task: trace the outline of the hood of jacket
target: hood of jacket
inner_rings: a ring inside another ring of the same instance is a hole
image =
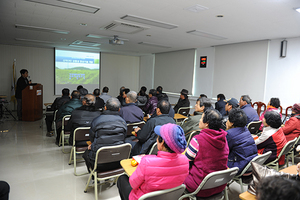
[[[226,138],[227,132],[221,129],[217,130],[209,129],[204,129],[199,133],[202,134],[203,138],[213,146],[218,149],[223,149],[226,144],[227,146]]]

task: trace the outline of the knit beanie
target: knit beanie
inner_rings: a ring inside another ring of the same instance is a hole
[[[300,103],[295,103],[292,107],[292,111],[293,111],[298,114],[300,113]]]
[[[172,150],[176,153],[179,153],[177,154],[184,152],[187,143],[185,137],[185,135],[183,130],[179,125],[169,123],[164,125],[155,127],[154,132],[158,135],[162,137],[165,142],[170,148]]]

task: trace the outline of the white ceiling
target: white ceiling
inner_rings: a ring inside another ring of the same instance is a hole
[[[101,43],[100,50],[96,51],[110,52],[114,52],[119,54],[140,55],[178,50],[252,41],[270,39],[283,39],[287,38],[300,37],[300,13],[296,12],[294,8],[300,7],[300,0],[72,0],[72,2],[100,7],[99,11],[93,14],[74,10],[20,0],[0,0],[0,44],[31,46],[51,48],[56,47],[56,48],[73,49],[68,45],[77,40],[81,40],[87,42],[96,42]],[[149,27],[149,29],[133,34],[127,34],[106,30],[102,30],[99,28],[115,20]],[[139,23],[131,22],[120,18],[127,14],[178,25],[178,28],[172,29],[166,29]],[[67,35],[28,30],[24,30],[15,28],[15,24],[25,25],[56,29],[67,30],[71,32]],[[110,36],[117,35],[121,38],[129,39],[123,45],[108,45],[108,39],[98,39],[85,37],[88,34],[93,34],[105,36]],[[192,30],[197,30],[228,38],[223,40],[217,40],[185,33]],[[209,9],[196,13],[185,9],[198,4]],[[158,44],[172,48],[165,48],[146,46],[137,43],[145,42]],[[43,43],[20,41],[15,40],[15,38],[34,40],[49,41],[54,43]],[[216,17],[218,15],[224,15],[223,19]],[[83,50],[92,51],[80,47],[79,50]],[[79,25],[86,22],[87,26]],[[52,2],[56,0],[43,0]]]

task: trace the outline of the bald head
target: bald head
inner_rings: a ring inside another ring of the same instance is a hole
[[[129,103],[135,103],[137,99],[137,93],[135,91],[131,91],[127,93],[127,96]]]

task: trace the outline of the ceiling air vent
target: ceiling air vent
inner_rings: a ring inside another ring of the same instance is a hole
[[[87,46],[96,47],[102,45],[100,43],[90,42],[78,40],[77,40],[72,43],[70,44],[74,45]]]
[[[141,26],[133,24],[121,22],[119,21],[112,21],[114,22],[108,24],[100,28],[104,30],[109,30],[124,33],[131,34],[139,32],[144,30],[149,29],[149,27]]]

